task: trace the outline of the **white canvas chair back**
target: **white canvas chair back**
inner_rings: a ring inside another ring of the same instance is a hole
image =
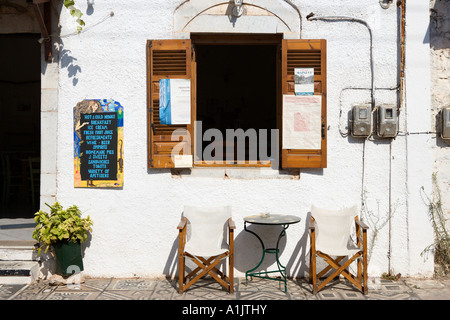
[[[232,213],[231,206],[204,207],[190,206],[184,206],[184,216],[190,221],[190,235],[187,240],[185,251],[197,256],[208,257],[218,255],[228,250],[228,246],[224,240],[224,227],[228,219],[232,217]]]
[[[358,210],[356,205],[351,207],[338,210],[330,210],[317,207],[313,205],[311,209],[311,215],[315,220],[317,225],[316,234],[316,250],[334,256],[346,256],[355,254],[359,249],[350,238],[351,229],[355,216],[358,216]]]

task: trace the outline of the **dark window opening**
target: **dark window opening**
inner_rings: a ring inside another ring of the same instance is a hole
[[[233,142],[227,141],[234,146],[234,160],[260,160],[259,154],[271,155],[270,130],[277,128],[276,110],[277,96],[277,80],[276,45],[197,45],[196,49],[197,67],[197,108],[196,121],[202,121],[202,138],[205,131],[211,128],[220,129],[225,145],[226,135],[226,129],[242,129],[245,133],[249,129],[255,129],[259,146],[259,129],[267,129],[267,150],[257,151],[257,159],[251,159],[249,152],[249,139],[246,137],[245,159],[237,159],[236,138]],[[197,149],[197,157],[202,152],[202,160],[208,160],[208,154],[203,152],[211,142],[203,140],[202,149]],[[225,146],[223,146],[223,160],[227,159]]]

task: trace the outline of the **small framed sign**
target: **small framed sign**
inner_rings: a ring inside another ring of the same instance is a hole
[[[314,95],[314,68],[295,68],[294,70],[295,90],[295,94],[298,95]]]

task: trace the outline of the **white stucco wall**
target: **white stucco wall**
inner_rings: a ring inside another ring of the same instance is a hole
[[[419,256],[423,248],[423,243],[431,244],[433,240],[431,227],[426,213],[428,209],[421,195],[421,187],[429,195],[432,191],[431,175],[433,170],[431,145],[432,141],[430,116],[431,104],[431,94],[430,90],[431,84],[429,34],[429,20],[428,3],[420,4],[415,2],[407,7],[406,14],[407,18],[406,31],[406,59],[405,63],[406,85],[406,101],[405,105],[407,129],[411,133],[407,138],[407,164],[408,210],[409,214],[408,225],[410,236],[424,232],[424,238],[420,241],[411,241],[408,246],[410,263],[409,268],[411,273],[413,267],[417,273],[426,273],[432,263],[429,259],[425,261]]]
[[[84,261],[86,275],[123,277],[136,276],[177,276],[178,225],[184,204],[201,203],[231,203],[236,224],[235,268],[237,277],[259,261],[259,244],[254,237],[243,230],[243,217],[263,211],[299,215],[303,221],[288,228],[286,237],[281,244],[281,260],[287,267],[289,276],[300,277],[307,275],[309,256],[309,241],[307,231],[308,213],[312,204],[338,208],[356,203],[360,206],[363,194],[366,206],[362,215],[376,239],[370,238],[370,255],[369,274],[375,276],[388,271],[414,276],[433,274],[432,258],[424,262],[419,252],[432,242],[432,231],[427,220],[427,210],[418,193],[421,187],[431,188],[431,165],[429,136],[405,134],[406,130],[428,130],[429,123],[422,124],[423,119],[429,119],[429,77],[414,80],[417,74],[429,73],[429,61],[424,60],[427,45],[421,42],[427,31],[428,4],[413,4],[409,12],[407,59],[407,100],[400,113],[400,134],[395,140],[360,140],[341,135],[339,128],[346,132],[347,114],[353,105],[370,102],[369,32],[363,24],[349,21],[308,21],[305,16],[312,11],[317,16],[339,15],[356,17],[366,21],[372,29],[376,104],[397,104],[397,91],[398,51],[397,7],[382,9],[377,1],[291,1],[300,11],[303,20],[291,22],[297,29],[301,24],[302,38],[327,39],[328,127],[328,168],[301,170],[300,179],[267,178],[262,174],[250,179],[241,168],[237,174],[242,178],[224,178],[220,168],[211,177],[198,170],[190,176],[173,176],[169,170],[147,170],[146,75],[146,39],[173,39],[182,34],[175,27],[174,16],[180,14],[184,1],[96,1],[93,10],[86,11],[86,3],[79,2],[86,25],[84,32],[75,36],[76,24],[65,9],[60,15],[61,39],[59,70],[57,128],[50,129],[57,137],[56,199],[65,206],[76,204],[94,221],[92,238],[86,245]],[[124,109],[124,187],[118,190],[73,188],[73,141],[72,110],[78,101],[98,98],[111,98],[120,102]],[[220,32],[214,26],[215,16],[202,17],[205,31]],[[270,1],[272,6],[282,6],[284,10],[295,10],[285,0]],[[266,241],[274,243],[278,234],[266,228]],[[300,36],[300,32],[289,33],[286,37]],[[201,7],[206,1],[196,1]],[[389,224],[389,211],[393,217]]]

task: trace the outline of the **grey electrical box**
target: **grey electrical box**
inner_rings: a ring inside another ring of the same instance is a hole
[[[352,108],[352,115],[351,132],[352,136],[357,137],[368,137],[371,133],[372,127],[371,122],[372,124],[371,115],[371,105],[357,105]]]
[[[379,137],[385,138],[389,138],[396,137],[398,130],[398,120],[397,107],[394,105],[379,105],[378,108],[378,120],[377,133]]]
[[[443,107],[441,111],[441,119],[442,123],[441,136],[443,139],[450,139],[450,106],[446,107]]]

